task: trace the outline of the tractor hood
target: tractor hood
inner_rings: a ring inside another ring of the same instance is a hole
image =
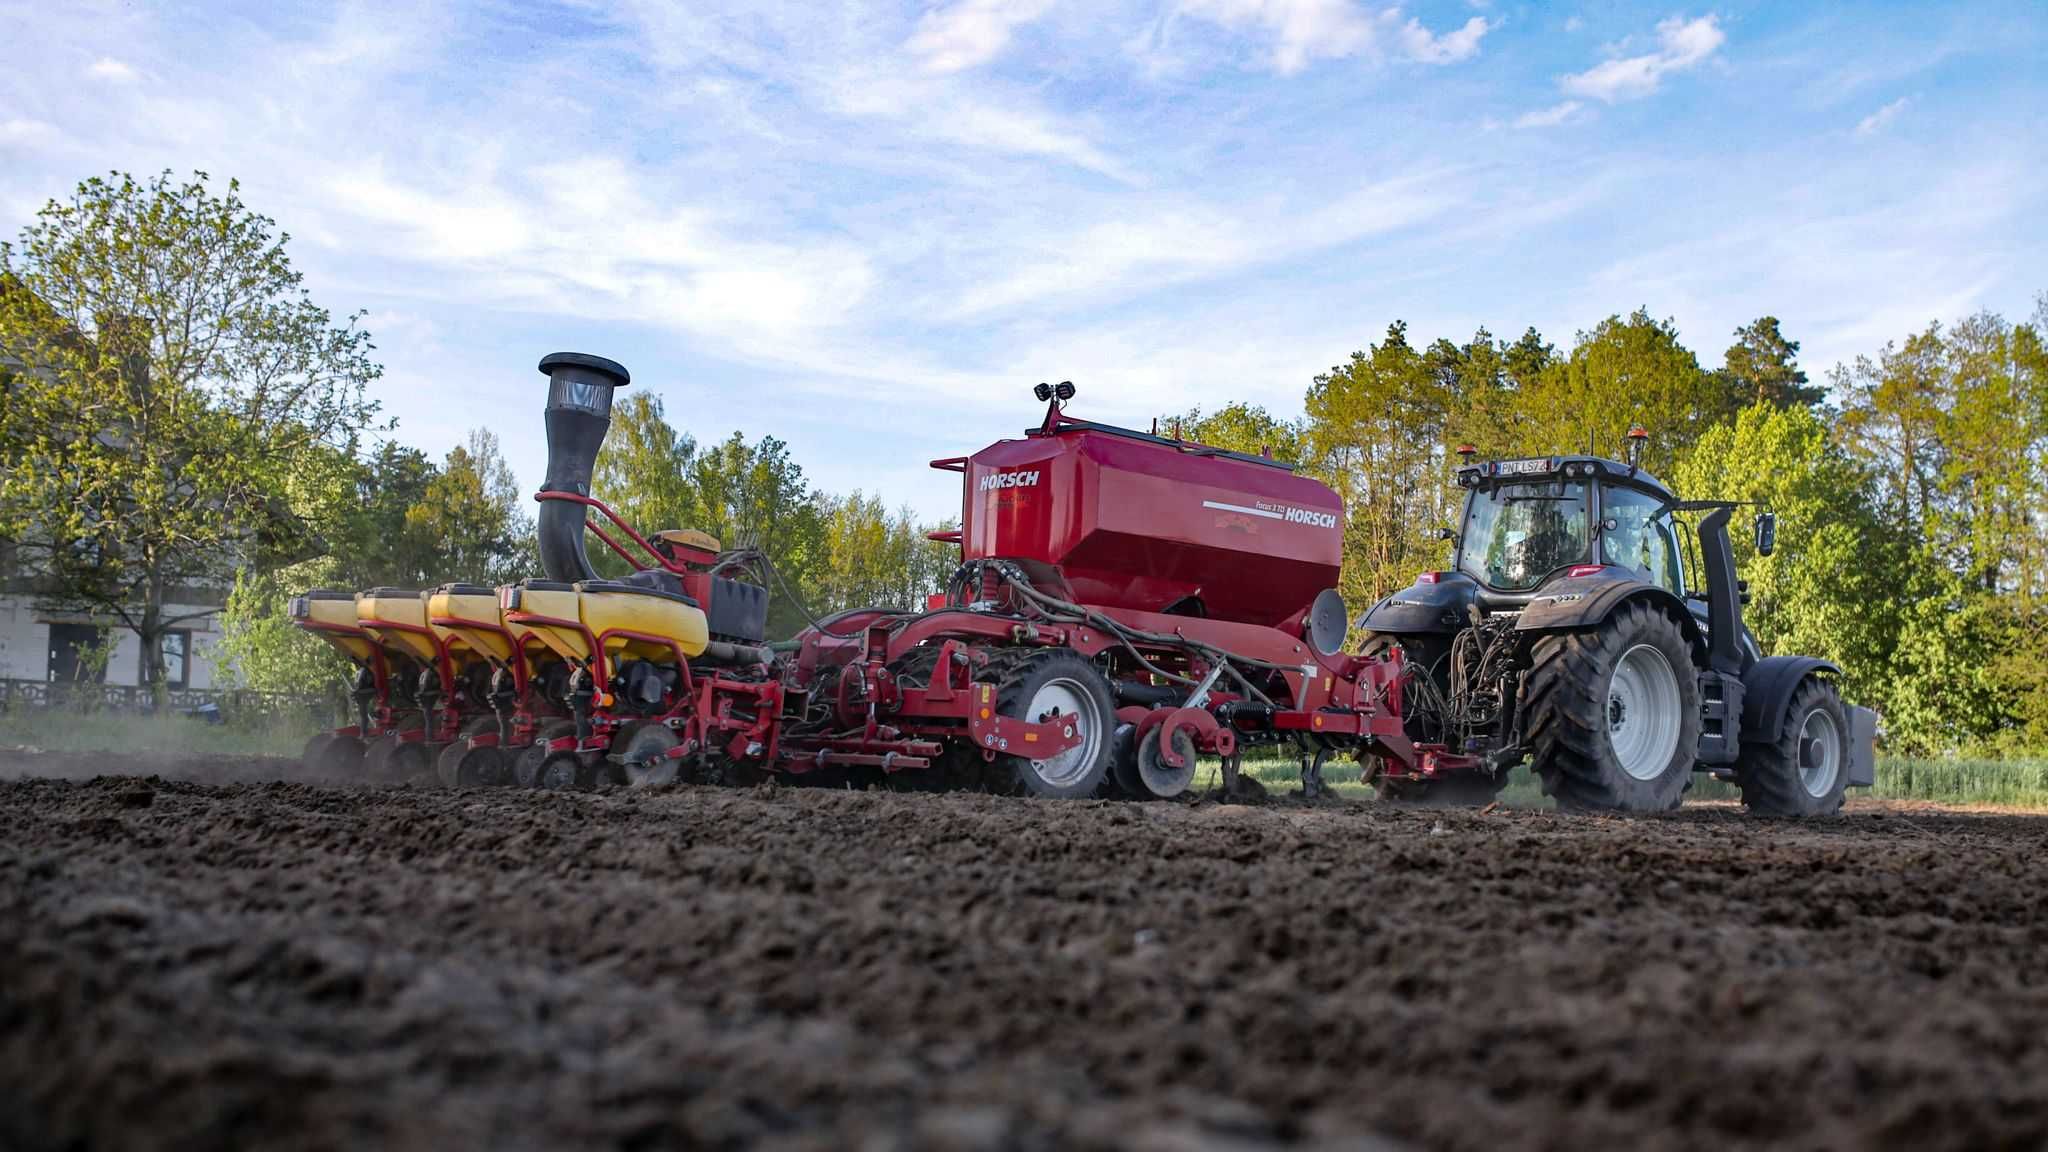
[[[544,415],[548,444],[548,462],[542,489],[589,496],[595,464],[607,431],[614,390],[630,383],[625,367],[599,356],[567,352],[549,354],[541,359],[538,369],[549,376],[549,393]],[[543,500],[537,518],[537,538],[543,569],[550,579],[564,581],[590,580],[597,575],[584,550],[585,505],[567,500]]]

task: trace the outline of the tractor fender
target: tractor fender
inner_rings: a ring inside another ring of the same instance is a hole
[[[1839,668],[1830,661],[1810,656],[1771,656],[1758,661],[1743,676],[1744,691],[1741,740],[1746,743],[1777,741],[1784,725],[1792,697],[1804,680],[1818,673],[1839,674]]]
[[[1407,635],[1456,632],[1466,626],[1467,608],[1476,598],[1479,590],[1476,582],[1462,573],[1439,573],[1434,583],[1419,582],[1394,592],[1371,607],[1358,620],[1356,626],[1359,630]]]
[[[1566,577],[1547,584],[1529,603],[1517,621],[1518,632],[1580,631],[1599,625],[1625,604],[1641,601],[1652,603],[1676,622],[1699,658],[1704,659],[1706,639],[1692,613],[1678,596],[1655,584],[1618,573],[1616,569],[1603,569],[1601,573],[1580,577]]]

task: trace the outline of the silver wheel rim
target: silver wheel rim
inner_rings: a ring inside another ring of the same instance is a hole
[[[1079,727],[1080,743],[1051,758],[1031,760],[1032,771],[1046,784],[1056,787],[1067,787],[1085,780],[1090,766],[1095,763],[1107,733],[1094,721],[1092,699],[1085,686],[1073,679],[1062,677],[1049,680],[1035,692],[1022,718],[1033,723],[1071,717]]]
[[[1641,781],[1655,780],[1666,771],[1677,749],[1681,728],[1679,684],[1669,659],[1654,645],[1639,644],[1625,651],[1610,680],[1607,709],[1610,744],[1615,758],[1627,775]]]
[[[1831,792],[1841,765],[1841,746],[1840,729],[1833,717],[1824,709],[1816,708],[1809,712],[1800,727],[1799,766],[1802,787],[1813,798],[1826,798]],[[1807,763],[1809,747],[1813,750],[1812,763]]]

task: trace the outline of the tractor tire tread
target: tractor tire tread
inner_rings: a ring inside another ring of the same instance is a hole
[[[1699,727],[1698,690],[1688,645],[1674,621],[1648,604],[1631,604],[1611,615],[1597,630],[1546,635],[1537,640],[1523,689],[1524,730],[1544,792],[1565,809],[1657,811],[1677,808],[1689,786]],[[1673,669],[1678,676],[1681,717],[1678,754],[1686,761],[1684,773],[1671,771],[1642,788],[1628,789],[1630,779],[1613,760],[1609,743],[1605,689],[1622,654],[1628,647],[1647,640],[1658,645],[1669,656],[1683,656]]]
[[[1022,717],[1040,682],[1059,672],[1088,687],[1102,715],[1096,719],[1105,732],[1096,762],[1078,784],[1061,789],[1047,784],[1031,769],[1028,757],[1000,753],[991,764],[992,775],[1007,786],[1006,793],[1052,798],[1090,798],[1102,790],[1113,751],[1115,707],[1107,679],[1096,666],[1072,650],[1053,648],[1007,652],[991,660],[984,672],[1000,670],[995,708],[1000,715]]]
[[[1836,687],[1827,680],[1809,676],[1794,693],[1786,710],[1787,722],[1773,740],[1743,743],[1736,767],[1736,781],[1746,807],[1754,814],[1795,817],[1824,816],[1837,814],[1846,798],[1848,718]],[[1799,776],[1799,740],[1803,725],[1799,722],[1816,706],[1830,708],[1844,742],[1835,783],[1828,797],[1813,797],[1805,791]]]

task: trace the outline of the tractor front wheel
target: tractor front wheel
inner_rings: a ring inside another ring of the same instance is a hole
[[[1110,767],[1116,723],[1115,709],[1108,681],[1094,665],[1071,652],[1053,650],[1038,654],[1016,666],[1005,680],[998,697],[998,708],[1003,716],[1034,723],[1070,719],[1080,738],[1075,746],[1041,760],[1015,754],[1000,755],[997,763],[1007,766],[1019,790],[1028,795],[1051,798],[1090,798],[1098,792]]]
[[[1847,712],[1833,683],[1810,677],[1794,692],[1783,728],[1771,742],[1744,743],[1735,771],[1744,802],[1754,814],[1801,817],[1833,815],[1844,803],[1848,774],[1849,728]]]
[[[1673,619],[1644,603],[1619,608],[1593,631],[1545,635],[1537,641],[1525,683],[1526,733],[1539,777],[1560,808],[1646,812],[1676,809],[1690,784],[1701,724],[1698,683],[1688,642]]]

